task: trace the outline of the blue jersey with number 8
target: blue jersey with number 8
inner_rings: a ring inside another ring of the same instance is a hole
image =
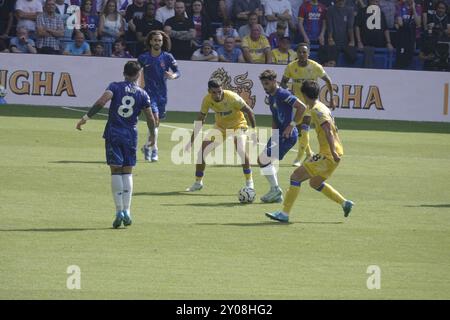
[[[139,115],[143,109],[150,107],[150,99],[147,93],[141,88],[134,83],[126,81],[121,82],[114,82],[110,84],[106,90],[111,92],[113,96],[110,104],[108,120],[105,129],[103,137],[106,139],[110,139],[114,136],[120,136],[122,133],[124,137],[129,137],[130,133],[137,136],[137,132],[136,127]]]

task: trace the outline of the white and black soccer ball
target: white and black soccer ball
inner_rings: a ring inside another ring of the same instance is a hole
[[[0,86],[0,96],[1,98],[5,97],[7,92],[6,91],[5,87],[1,85]]]
[[[251,203],[255,200],[256,196],[256,193],[254,189],[248,187],[244,187],[239,190],[238,195],[239,202],[244,204],[247,203]]]

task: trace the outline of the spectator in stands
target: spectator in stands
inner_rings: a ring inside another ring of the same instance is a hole
[[[426,33],[427,27],[431,18],[435,13],[436,12],[436,8],[437,2],[440,0],[424,0],[422,3],[422,23]]]
[[[369,4],[373,9],[369,11],[365,8],[359,9],[355,22],[355,32],[358,49],[364,52],[364,67],[373,67],[374,59],[374,49],[386,47],[391,51],[394,49],[391,43],[390,35],[386,25],[386,21],[385,16],[380,7],[378,6],[379,0],[369,0]],[[375,14],[380,11],[379,23],[374,22],[374,10],[375,8]]]
[[[344,52],[344,56],[349,64],[355,63],[357,56],[354,37],[354,17],[353,8],[346,6],[344,0],[336,0],[335,4],[328,8],[327,13],[328,44],[330,46],[336,46],[337,53]]]
[[[143,0],[133,0],[133,3],[129,5],[126,9],[125,14],[125,20],[128,25],[128,29],[126,33],[125,38],[128,42],[137,42],[136,30],[136,26],[143,18],[145,14],[146,10],[145,1]],[[131,48],[134,50],[130,50],[136,55],[136,48]]]
[[[114,0],[108,0],[105,5],[102,14],[100,15],[99,22],[98,34],[102,41],[111,43],[124,35],[124,28],[125,24],[124,20],[118,11],[117,6],[117,2]]]
[[[203,1],[205,11],[211,22],[216,23],[221,23],[227,19],[228,19],[228,15],[226,9],[225,0],[204,0],[204,3]]]
[[[449,18],[447,12],[448,5],[443,1],[438,1],[435,8],[435,12],[426,18],[428,22],[424,36],[419,57],[424,62],[423,66],[424,70],[435,71],[450,71],[449,57],[450,33],[450,29]]]
[[[92,4],[93,4],[92,0],[87,0],[82,3],[80,10],[81,11],[80,16],[80,31],[84,34],[86,39],[91,40],[97,40],[97,35],[99,20],[97,14],[92,14]]]
[[[36,55],[37,51],[35,47],[35,42],[31,39],[29,38],[27,29],[23,27],[19,27],[17,30],[17,35],[10,40],[10,52],[15,53],[32,53]]]
[[[291,49],[291,41],[289,37],[283,36],[280,40],[278,48],[272,50],[273,63],[286,65],[298,58],[297,55],[295,51]]]
[[[93,45],[93,51],[92,49],[93,55],[93,56],[104,57],[105,55],[104,45],[100,42],[98,42]]]
[[[265,32],[268,36],[274,32],[276,32],[277,24],[278,21],[284,21],[288,26],[285,32],[284,36],[289,36],[289,24],[292,20],[292,10],[290,2],[287,0],[266,0],[264,5],[265,13],[265,17],[267,21],[266,28]]]
[[[287,23],[283,21],[278,21],[277,24],[276,31],[270,34],[268,39],[269,43],[270,44],[272,49],[278,48],[281,38],[285,37],[287,27]]]
[[[60,44],[59,40],[64,36],[64,25],[63,20],[60,15],[55,13],[56,6],[55,4],[55,0],[45,0],[44,11],[37,16],[36,23],[37,45],[38,52],[42,54],[60,54]]]
[[[72,25],[68,25],[68,23],[70,24],[70,20],[68,20],[71,15],[74,12],[69,12],[69,8],[70,0],[69,1],[65,0],[55,0],[56,10],[55,8],[55,13],[59,15],[60,15],[63,20],[64,26],[64,35],[62,40],[72,40],[74,33],[75,26],[77,28],[79,27],[72,24]],[[74,24],[81,23],[78,21],[72,20]],[[78,7],[74,5],[73,7]]]
[[[261,34],[264,34],[264,30],[262,26],[259,24],[258,23],[258,15],[255,13],[251,13],[249,14],[248,23],[240,27],[238,31],[240,39],[241,38],[242,39],[250,34],[251,27],[254,25],[259,25],[260,27]]]
[[[214,48],[212,41],[206,40],[203,43],[202,47],[196,50],[193,54],[191,58],[191,60],[196,61],[206,61],[215,62],[219,61],[218,54],[213,48]]]
[[[408,68],[411,65],[417,41],[420,37],[421,17],[422,10],[420,4],[415,4],[414,0],[407,0],[404,2],[401,1],[397,9],[395,20],[395,27],[397,30],[397,42],[396,47],[397,51],[396,58],[396,67],[400,69]]]
[[[251,31],[249,36],[244,37],[242,43],[242,47],[245,60],[249,63],[265,63],[267,64],[272,63],[272,58],[270,45],[266,37],[261,34],[261,26],[258,24],[251,26]]]
[[[113,53],[112,51],[111,57],[124,58],[133,58],[133,57],[126,49],[126,44],[124,40],[122,39],[118,39],[114,42],[113,49]]]
[[[234,42],[240,43],[241,40],[238,33],[236,29],[234,29],[231,20],[225,20],[223,24],[223,27],[221,28],[216,29],[216,41],[219,45],[223,46],[226,38],[231,37],[236,41]]]
[[[221,62],[231,62],[235,63],[237,62],[244,63],[245,61],[241,50],[236,47],[235,37],[227,37],[224,42],[224,46],[219,48],[218,50],[219,60]]]
[[[263,12],[263,8],[260,0],[233,0],[232,11],[232,18],[235,19],[235,24],[237,28],[246,25],[250,18],[250,15],[256,14],[256,20],[254,24],[262,22]],[[241,34],[239,30],[239,34],[241,38],[242,38],[248,34]]]
[[[156,12],[156,20],[160,21],[163,25],[164,25],[166,21],[170,18],[174,17],[175,13],[175,9],[174,8],[175,4],[175,0],[165,0],[165,6],[158,8]]]
[[[136,36],[138,41],[137,52],[138,56],[145,51],[145,44],[146,38],[149,32],[155,30],[163,30],[163,24],[157,20],[155,18],[156,6],[152,3],[148,3],[146,9],[146,13],[143,19],[139,20],[136,26]]]
[[[195,28],[193,23],[191,19],[186,18],[185,7],[184,2],[178,0],[175,4],[175,16],[167,20],[164,27],[164,32],[171,37],[172,45],[172,50],[171,52],[177,60],[190,60],[195,47],[192,45],[195,37]]]
[[[76,31],[74,37],[74,41],[67,44],[67,45],[63,53],[65,55],[87,56],[91,56],[91,51],[89,45],[85,40],[84,34],[80,31]]]
[[[379,3],[381,10],[384,14],[386,19],[386,25],[388,29],[393,29],[394,27],[396,8],[396,6],[397,0],[380,0]]]
[[[425,27],[429,34],[431,29],[431,34],[439,41],[449,41],[450,35],[450,20],[448,12],[448,6],[443,0],[436,2],[435,13],[428,18],[427,17],[428,23]]]
[[[190,18],[194,25],[195,31],[195,37],[194,41],[196,47],[202,46],[202,43],[206,40],[213,40],[213,35],[211,26],[211,22],[208,16],[203,13],[203,6],[201,0],[193,0],[192,3],[192,14]]]
[[[14,7],[14,1],[0,1],[0,40],[5,41],[7,40],[12,29],[13,22],[14,16],[13,17]]]
[[[41,0],[17,0],[15,8],[16,12],[17,23],[17,27],[23,27],[27,29],[30,38],[35,38],[36,28],[36,21],[38,14],[42,13],[43,9]]]
[[[317,0],[310,0],[305,2],[301,5],[298,13],[299,29],[304,43],[313,44],[318,44],[324,47],[325,43],[326,19],[326,12],[327,10],[325,6]]]

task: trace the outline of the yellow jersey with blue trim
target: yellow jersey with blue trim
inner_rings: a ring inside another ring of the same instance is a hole
[[[292,89],[294,94],[303,102],[305,102],[303,95],[301,92],[301,86],[305,80],[312,80],[317,81],[319,77],[320,79],[327,75],[323,67],[318,63],[312,60],[308,59],[306,66],[303,67],[298,65],[298,59],[288,64],[285,70],[283,75],[284,77],[292,79]]]
[[[213,110],[215,113],[215,122],[216,126],[222,129],[248,128],[247,121],[241,109],[247,105],[243,98],[236,93],[232,91],[228,90],[223,90],[223,99],[219,102],[214,101],[211,94],[207,94],[204,98],[202,104],[200,113],[207,114],[209,110]]]
[[[326,122],[330,123],[331,132],[334,138],[334,143],[337,154],[341,156],[344,154],[343,147],[338,134],[338,130],[333,117],[329,108],[321,102],[317,101],[314,106],[310,109],[311,117],[311,122],[315,125],[315,129],[317,134],[320,149],[319,153],[323,155],[331,157],[333,159],[328,141],[324,130],[321,125]]]

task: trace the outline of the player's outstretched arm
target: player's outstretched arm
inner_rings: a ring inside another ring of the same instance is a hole
[[[331,80],[329,76],[328,75],[324,75],[326,76],[322,77],[322,80],[325,81],[328,89],[328,91],[330,95],[330,103],[329,108],[334,111],[335,107],[333,96],[333,89]]]
[[[331,126],[329,122],[325,122],[321,124],[321,126],[325,133],[330,149],[332,155],[335,162],[339,162],[340,161],[340,157],[337,153],[335,148],[334,137],[332,132],[331,131]]]
[[[196,125],[194,125],[194,129],[189,143],[185,146],[185,151],[189,151],[190,148],[204,124],[207,116],[208,115],[201,112],[199,112],[196,122],[197,123],[201,122],[201,125],[199,129]]]
[[[76,129],[81,130],[82,125],[83,125],[91,118],[103,108],[106,103],[112,99],[113,95],[111,91],[105,91],[102,96],[98,99],[88,112],[80,119],[76,126]]]
[[[288,85],[287,85],[290,79],[290,78],[283,76],[281,82],[280,81],[280,86],[285,89],[287,89]]]
[[[283,137],[288,138],[292,135],[292,132],[297,125],[301,122],[303,115],[306,110],[306,105],[302,102],[299,100],[297,98],[293,105],[294,110],[295,108],[295,113],[293,121],[290,124],[284,131],[282,134]]]

